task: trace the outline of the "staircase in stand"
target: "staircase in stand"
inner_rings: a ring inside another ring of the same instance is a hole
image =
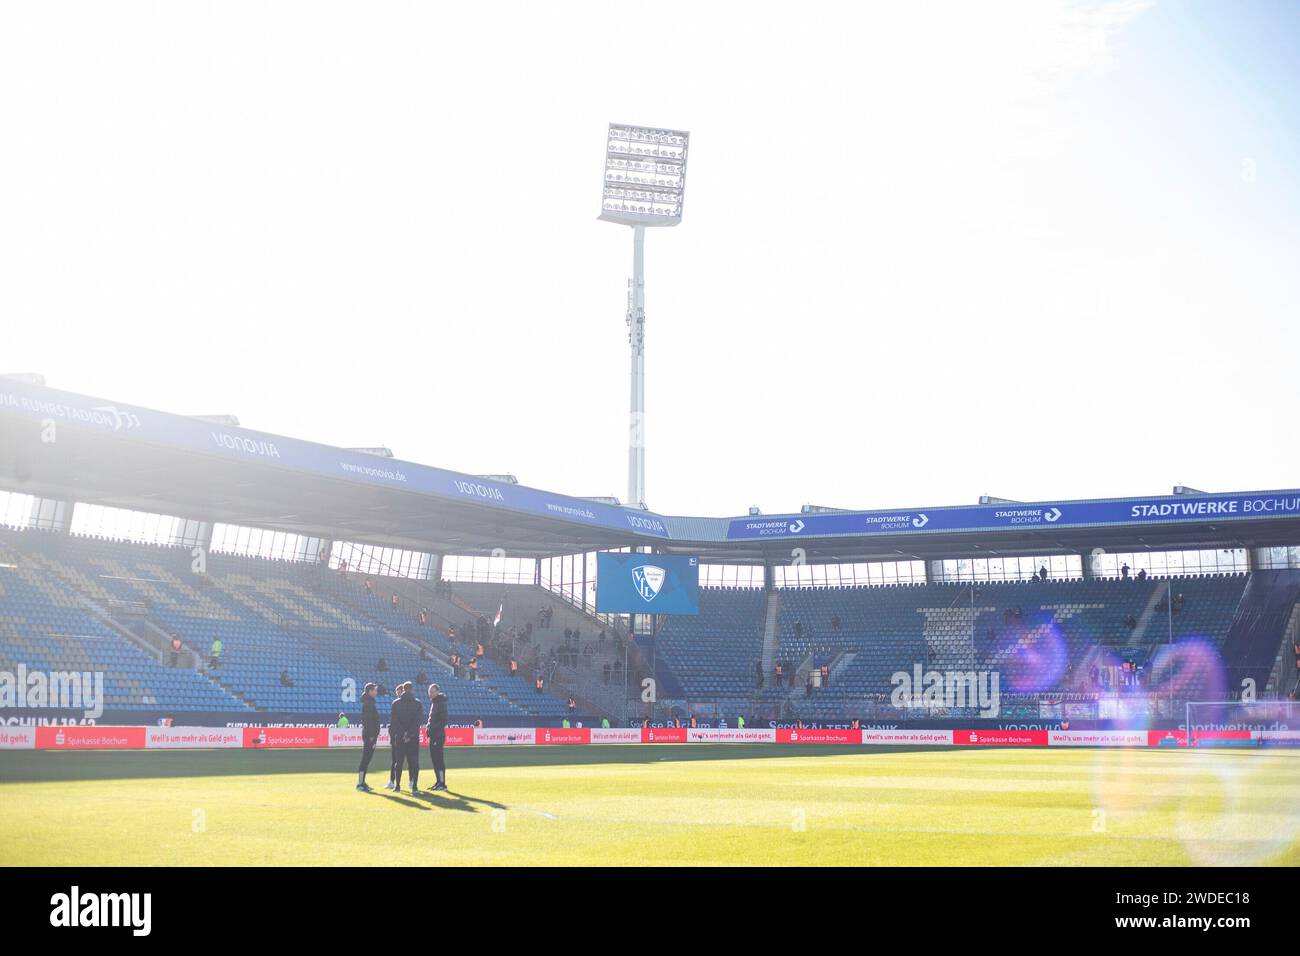
[[[1257,688],[1266,687],[1278,656],[1280,647],[1290,628],[1294,611],[1300,598],[1300,569],[1254,571],[1250,576],[1222,649],[1222,656],[1229,673],[1230,692],[1240,692],[1242,680],[1253,679]]]

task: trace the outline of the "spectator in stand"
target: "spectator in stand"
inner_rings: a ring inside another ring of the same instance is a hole
[[[536,693],[542,693],[544,686],[544,678],[539,672],[535,677],[534,684]]]
[[[1125,562],[1121,567],[1120,572],[1122,580],[1128,580],[1130,572],[1130,567]]]
[[[387,672],[388,668],[385,658],[381,657],[376,661],[376,671],[382,673]]]
[[[279,677],[279,683],[282,688],[290,688],[294,686],[294,683],[287,670],[282,670],[282,671]]]
[[[519,668],[518,661],[512,656],[509,662],[509,669],[511,677],[517,676]]]
[[[838,615],[833,615],[831,619],[831,625],[832,629],[836,631],[840,630],[841,624],[841,620]]]
[[[569,714],[575,714],[577,707],[577,702],[574,696],[570,695],[567,700],[566,707]]]
[[[223,649],[223,644],[219,637],[213,639],[210,649],[210,667],[216,669],[219,665],[221,656]]]
[[[469,672],[470,680],[478,680],[478,672],[479,666],[478,661],[478,657],[472,657],[469,663]]]
[[[1147,578],[1147,571],[1144,569],[1139,569],[1137,573],[1136,577],[1139,582],[1144,582]]]
[[[1039,572],[1039,577],[1041,581],[1045,582],[1048,580],[1049,574],[1046,564],[1045,564],[1040,567]]]
[[[821,683],[823,687],[827,687],[829,683],[829,664],[823,663],[820,668],[821,678]]]
[[[178,637],[173,637],[171,644],[170,667],[175,668],[179,666],[179,656],[182,645]]]

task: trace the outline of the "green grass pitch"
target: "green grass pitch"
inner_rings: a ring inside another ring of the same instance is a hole
[[[591,865],[798,864],[855,865],[1211,865],[1300,864],[1300,751],[940,749],[695,744],[529,748],[448,748],[450,794],[385,793],[389,753],[375,753],[368,795],[354,791],[357,751],[0,752],[0,865],[408,865],[579,864]],[[425,753],[424,787],[434,782]]]

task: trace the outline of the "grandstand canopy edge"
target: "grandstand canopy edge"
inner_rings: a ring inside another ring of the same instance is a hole
[[[498,546],[517,556],[534,557],[645,545],[670,553],[693,554],[707,562],[786,563],[796,547],[813,563],[1086,551],[1093,548],[1158,549],[1273,546],[1300,542],[1300,492],[1290,491],[936,508],[921,510],[716,518],[670,517],[404,462],[0,379],[0,489],[57,498],[439,553],[487,553]],[[1008,510],[1040,515],[1003,527],[989,527]],[[1129,518],[1130,512],[1166,510],[1183,509],[1172,517]],[[1269,513],[1248,507],[1252,499],[1290,504]],[[52,422],[57,440],[42,440]]]

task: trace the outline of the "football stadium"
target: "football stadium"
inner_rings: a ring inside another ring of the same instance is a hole
[[[1300,863],[1300,716],[1294,704],[1300,667],[1300,490],[1208,494],[1181,487],[1162,497],[1021,503],[992,500],[877,513],[805,508],[801,513],[720,518],[668,515],[386,457],[51,388],[28,375],[0,380],[0,448],[6,449],[0,561],[0,817],[4,864],[151,865],[380,864],[401,850],[418,863],[966,865],[1256,865]],[[429,730],[418,728],[423,777],[390,780],[389,716],[404,683],[424,712],[434,683],[445,696],[446,789],[428,762]],[[366,696],[384,725],[366,748]],[[439,840],[416,839],[436,816]]]
[[[1039,948],[1129,929],[1292,931],[1300,839],[1300,476],[1296,436],[1300,223],[1300,5],[1274,0],[931,0],[926,3],[351,3],[71,3],[0,5],[0,917],[9,938],[49,932],[52,948],[131,936],[226,948],[492,945],[693,947],[723,945],[827,947],[825,923],[866,946]]]

